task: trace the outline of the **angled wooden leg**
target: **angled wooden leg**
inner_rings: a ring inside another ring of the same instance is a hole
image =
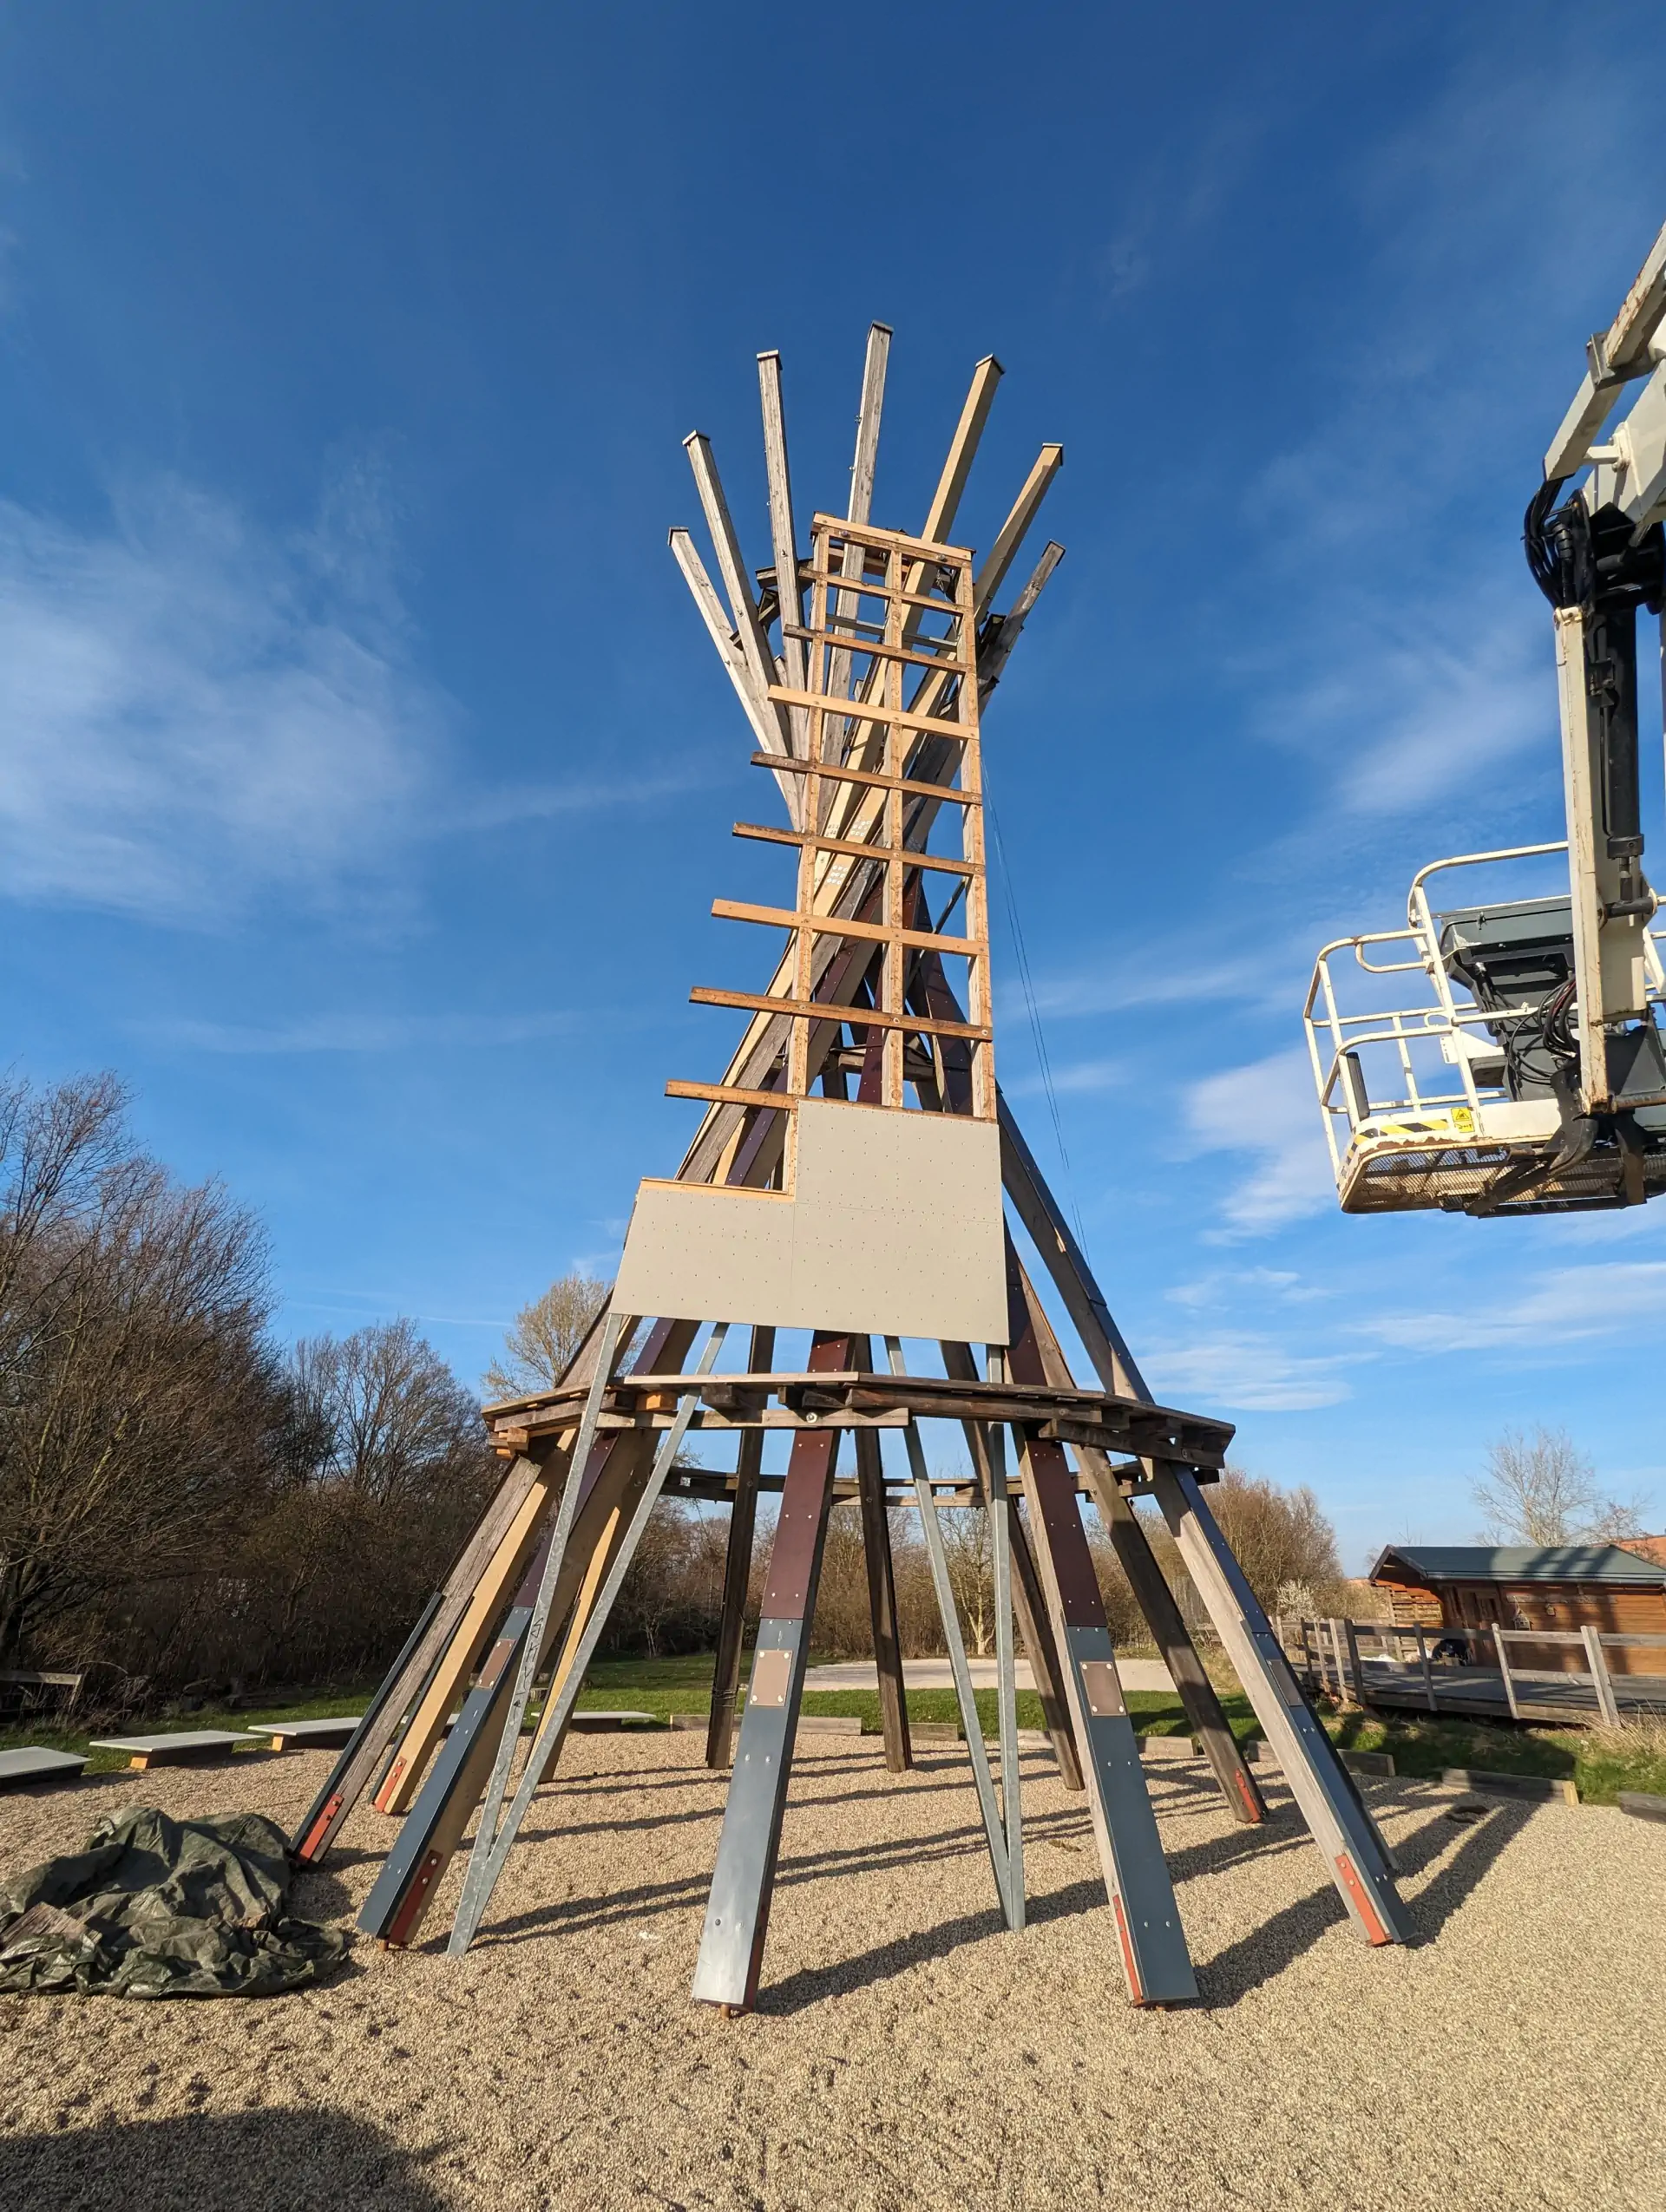
[[[1174,1682],[1191,1728],[1199,1738],[1227,1803],[1240,1823],[1256,1825],[1266,1818],[1266,1804],[1239,1747],[1132,1507],[1123,1495],[1105,1454],[1086,1447],[1076,1449],[1076,1458],[1142,1613]],[[1024,1346],[1033,1345],[1034,1374],[1014,1378],[1040,1380],[1066,1387],[1073,1383],[1063,1351],[1009,1236],[1006,1241],[1009,1279],[1017,1279],[1030,1327]],[[1020,1365],[1033,1358],[1026,1348],[1018,1348]]]
[[[535,1461],[521,1456],[514,1463],[452,1568],[437,1604],[430,1607],[378,1692],[372,1712],[339,1759],[327,1787],[292,1841],[292,1849],[302,1863],[317,1864],[325,1857],[344,1821],[381,1771],[411,1705],[417,1701],[456,1633],[479,1578],[489,1567],[541,1471]]]
[[[1075,1482],[1060,1445],[1019,1430],[1020,1462],[1041,1573],[1048,1594],[1099,1849],[1117,1927],[1130,1997],[1137,2004],[1187,2001],[1198,1993],[1140,1764],[1138,1740],[1123,1698],[1097,1577],[1077,1507]]]
[[[1117,1925],[1129,1993],[1134,2003],[1185,2001],[1197,1994],[1185,1938],[1140,1764],[1138,1738],[1123,1698],[1100,1588],[1078,1508],[1076,1479],[1062,1445],[1021,1430],[1015,1431],[1032,1529],[1065,1675],[1100,1855]],[[989,1355],[992,1374],[999,1363],[1013,1383],[1040,1383],[1042,1362],[1014,1251],[1008,1240],[1009,1347]]]
[[[1029,1541],[1013,1498],[1002,1508],[994,1502],[990,1441],[981,1424],[967,1421],[961,1425],[986,1510],[1007,1512],[1013,1580],[1013,1610],[1043,1713],[1043,1719],[1066,1788],[1079,1792],[1085,1786],[1062,1685],[1062,1674],[1049,1620],[1046,1602]],[[969,1345],[945,1342],[940,1346],[948,1375],[963,1380],[979,1380],[978,1368]]]
[[[722,1768],[730,1764],[756,1523],[764,1430],[743,1430],[738,1450],[736,1492],[730,1524],[705,1756],[707,1767]],[[773,1365],[774,1328],[758,1326],[752,1329],[748,1371],[760,1374]]]
[[[694,1999],[738,2012],[756,2001],[813,1614],[832,1496],[836,1430],[795,1431],[776,1532],[752,1668],[692,1993]],[[843,1369],[849,1362],[849,1337],[817,1334],[810,1355],[810,1369]]]
[[[327,1828],[331,1814],[339,1802],[341,1782],[366,1738],[377,1729],[392,1698],[398,1693],[410,1659],[444,1601],[444,1591],[436,1591],[411,1631],[405,1644],[338,1758],[327,1779],[290,1840],[289,1849],[294,1859],[309,1862],[312,1859],[312,1840]]]
[[[395,1755],[371,1801],[378,1811],[401,1816],[410,1809],[430,1758],[444,1735],[447,1720],[462,1696],[491,1629],[516,1585],[539,1533],[566,1456],[556,1450],[545,1461],[493,1556],[480,1576],[462,1620],[404,1730]]]
[[[390,1946],[408,1946],[413,1940],[442,1875],[462,1840],[489,1777],[499,1744],[516,1667],[533,1616],[533,1605],[549,1543],[548,1531],[541,1538],[492,1648],[357,1916],[358,1927]]]
[[[895,1773],[913,1765],[898,1626],[894,1567],[879,1435],[870,1429],[854,1431],[870,1615],[887,1765]],[[858,1342],[852,1357],[863,1369],[871,1369],[871,1347]]]
[[[468,1829],[490,1776],[503,1737],[510,1697],[548,1554],[548,1521],[514,1592],[513,1603],[445,1743],[431,1764],[358,1921],[361,1927],[390,1943],[410,1943],[448,1862]],[[553,1642],[572,1605],[612,1513],[640,1485],[654,1438],[650,1433],[623,1435],[613,1441],[604,1459],[592,1455],[597,1479],[578,1511],[553,1607],[548,1637]]]
[[[1085,1450],[1078,1455],[1086,1480],[1108,1530],[1119,1562],[1177,1689],[1192,1731],[1197,1736],[1228,1805],[1243,1825],[1259,1824],[1267,1818],[1267,1807],[1185,1626],[1177,1603],[1155,1559],[1137,1515],[1117,1485],[1103,1455]]]
[[[1214,1520],[1191,1470],[1159,1461],[1151,1463],[1153,1491],[1187,1567],[1353,1921],[1372,1944],[1409,1940],[1411,1921],[1396,1889],[1390,1857],[1354,1782],[1307,1701],[1260,1604]],[[1152,1397],[1089,1266],[1004,1100],[1000,1104],[1004,1186],[1053,1279],[1104,1388],[1150,1401]]]
[[[450,1956],[462,1955],[473,1938],[551,1757],[568,1724],[578,1690],[697,1407],[698,1393],[679,1394],[673,1419],[663,1435],[649,1434],[653,1453],[649,1476],[639,1487],[628,1522],[613,1554],[578,1644],[572,1652],[566,1679],[545,1704],[512,1802],[504,1810],[515,1745],[536,1670],[536,1652],[546,1622],[561,1618],[555,1607],[561,1596],[562,1521],[553,1525],[550,1556],[542,1568],[528,1634],[448,1945]],[[696,1372],[709,1375],[727,1333],[727,1324],[714,1324]],[[580,1450],[594,1422],[599,1391],[593,1388],[580,1432]]]
[[[546,1703],[558,1697],[568,1680],[605,1577],[616,1555],[627,1523],[628,1509],[623,1503],[610,1513],[588,1562],[560,1653],[546,1691]],[[557,1736],[543,1764],[541,1781],[552,1780],[566,1741],[566,1730]]]
[[[1348,1911],[1361,1934],[1374,1945],[1410,1940],[1412,1921],[1395,1885],[1393,1861],[1360,1792],[1303,1692],[1190,1470],[1160,1462],[1155,1463],[1152,1487],[1186,1566],[1215,1624]]]
[[[1009,1696],[1011,1620],[1000,1567],[1007,1563],[996,1533],[998,1666],[1001,1675],[1000,1733],[1004,1792],[1009,1817],[1005,1825],[996,1796],[953,1590],[945,1543],[917,1423],[911,1423],[903,1434],[939,1610],[1003,1919],[1010,1929],[1023,1926],[1024,1891],[1021,1852],[1021,1816],[1017,1803],[1015,1700]],[[892,1372],[905,1372],[900,1340],[891,1337],[886,1340]],[[1016,1861],[1012,1846],[1016,1836]]]

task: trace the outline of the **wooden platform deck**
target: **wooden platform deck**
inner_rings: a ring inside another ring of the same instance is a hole
[[[1430,1668],[1434,1711],[1481,1718],[1499,1718],[1588,1724],[1602,1718],[1596,1687],[1590,1675],[1511,1669],[1517,1711],[1512,1717],[1501,1672],[1495,1667],[1442,1666]],[[1361,1701],[1370,1707],[1427,1712],[1433,1709],[1420,1667],[1396,1667],[1383,1662],[1366,1660],[1361,1669]],[[1666,1713],[1666,1675],[1610,1675],[1613,1697],[1622,1713]]]

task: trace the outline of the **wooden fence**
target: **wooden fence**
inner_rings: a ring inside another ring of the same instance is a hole
[[[1511,1629],[1492,1623],[1479,1627],[1406,1626],[1390,1622],[1281,1616],[1276,1623],[1282,1644],[1303,1686],[1361,1707],[1474,1714],[1494,1712],[1517,1719],[1618,1723],[1623,1716],[1666,1713],[1666,1637],[1602,1632],[1590,1626],[1573,1632]],[[1577,1651],[1584,1664],[1570,1668],[1537,1669],[1520,1662],[1526,1646]],[[1659,1672],[1611,1669],[1606,1653],[1619,1650],[1658,1652]]]

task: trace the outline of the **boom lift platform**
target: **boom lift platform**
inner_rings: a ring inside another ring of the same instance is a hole
[[[1478,1216],[1565,1212],[1637,1204],[1666,1192],[1666,1042],[1659,1022],[1666,983],[1655,918],[1661,903],[1643,872],[1636,611],[1659,615],[1666,586],[1666,232],[1663,228],[1612,325],[1588,341],[1589,369],[1551,448],[1524,524],[1529,567],[1554,610],[1567,830],[1564,840],[1436,861],[1413,880],[1405,927],[1337,939],[1319,952],[1304,1009],[1306,1031],[1341,1202],[1348,1213],[1440,1208]],[[1493,903],[1435,907],[1431,887],[1448,871],[1483,867],[1499,891]],[[1531,862],[1566,853],[1566,893],[1521,896]],[[1621,392],[1646,378],[1628,415],[1602,436]],[[1358,974],[1421,980],[1360,986]]]

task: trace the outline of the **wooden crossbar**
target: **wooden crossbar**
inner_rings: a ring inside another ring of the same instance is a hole
[[[797,690],[784,685],[771,686],[769,697],[780,704],[823,710],[829,718],[850,720],[860,724],[883,724],[942,736],[964,743],[976,739],[977,730],[967,723],[899,706],[889,706],[874,700],[830,700],[823,694]],[[941,672],[968,674],[971,669],[935,663]],[[830,767],[819,763],[821,773],[831,773]]]
[[[752,755],[753,764],[769,767],[774,770],[896,792],[903,795],[927,797],[970,808],[981,808],[981,795],[944,784],[920,782],[875,770],[862,770],[759,753]]]
[[[837,1023],[848,1020],[864,1025],[920,1034],[959,1037],[985,1044],[992,1039],[993,1031],[988,1025],[948,1023],[906,1012],[897,1013],[873,1007],[843,1007],[813,1000],[790,999],[698,986],[690,991],[690,1002]],[[772,1105],[790,1103],[788,1094],[769,1094]]]
[[[927,872],[970,876],[978,873],[975,864],[954,857],[941,855],[914,847],[869,843],[770,825],[735,822],[731,834],[739,837],[845,854],[851,857],[880,861],[900,860],[908,866]]]
[[[882,598],[892,604],[941,613],[951,618],[958,618],[961,611],[955,602],[939,594],[912,592],[887,586],[882,579],[868,584],[837,569],[806,563],[799,568],[800,581],[819,581],[833,586],[843,595],[853,597]]]
[[[767,926],[808,930],[815,934],[850,938],[875,943],[898,944],[908,948],[932,949],[944,954],[965,957],[987,952],[986,941],[965,937],[947,937],[932,931],[904,928],[857,919],[718,899],[712,903],[713,918],[736,919]]]
[[[833,547],[896,549],[928,561],[930,565],[969,568],[974,557],[971,549],[936,543],[929,540],[878,527],[864,521],[860,524],[818,512],[812,517],[812,531]],[[825,572],[833,583],[852,585],[856,581],[827,565]]]

